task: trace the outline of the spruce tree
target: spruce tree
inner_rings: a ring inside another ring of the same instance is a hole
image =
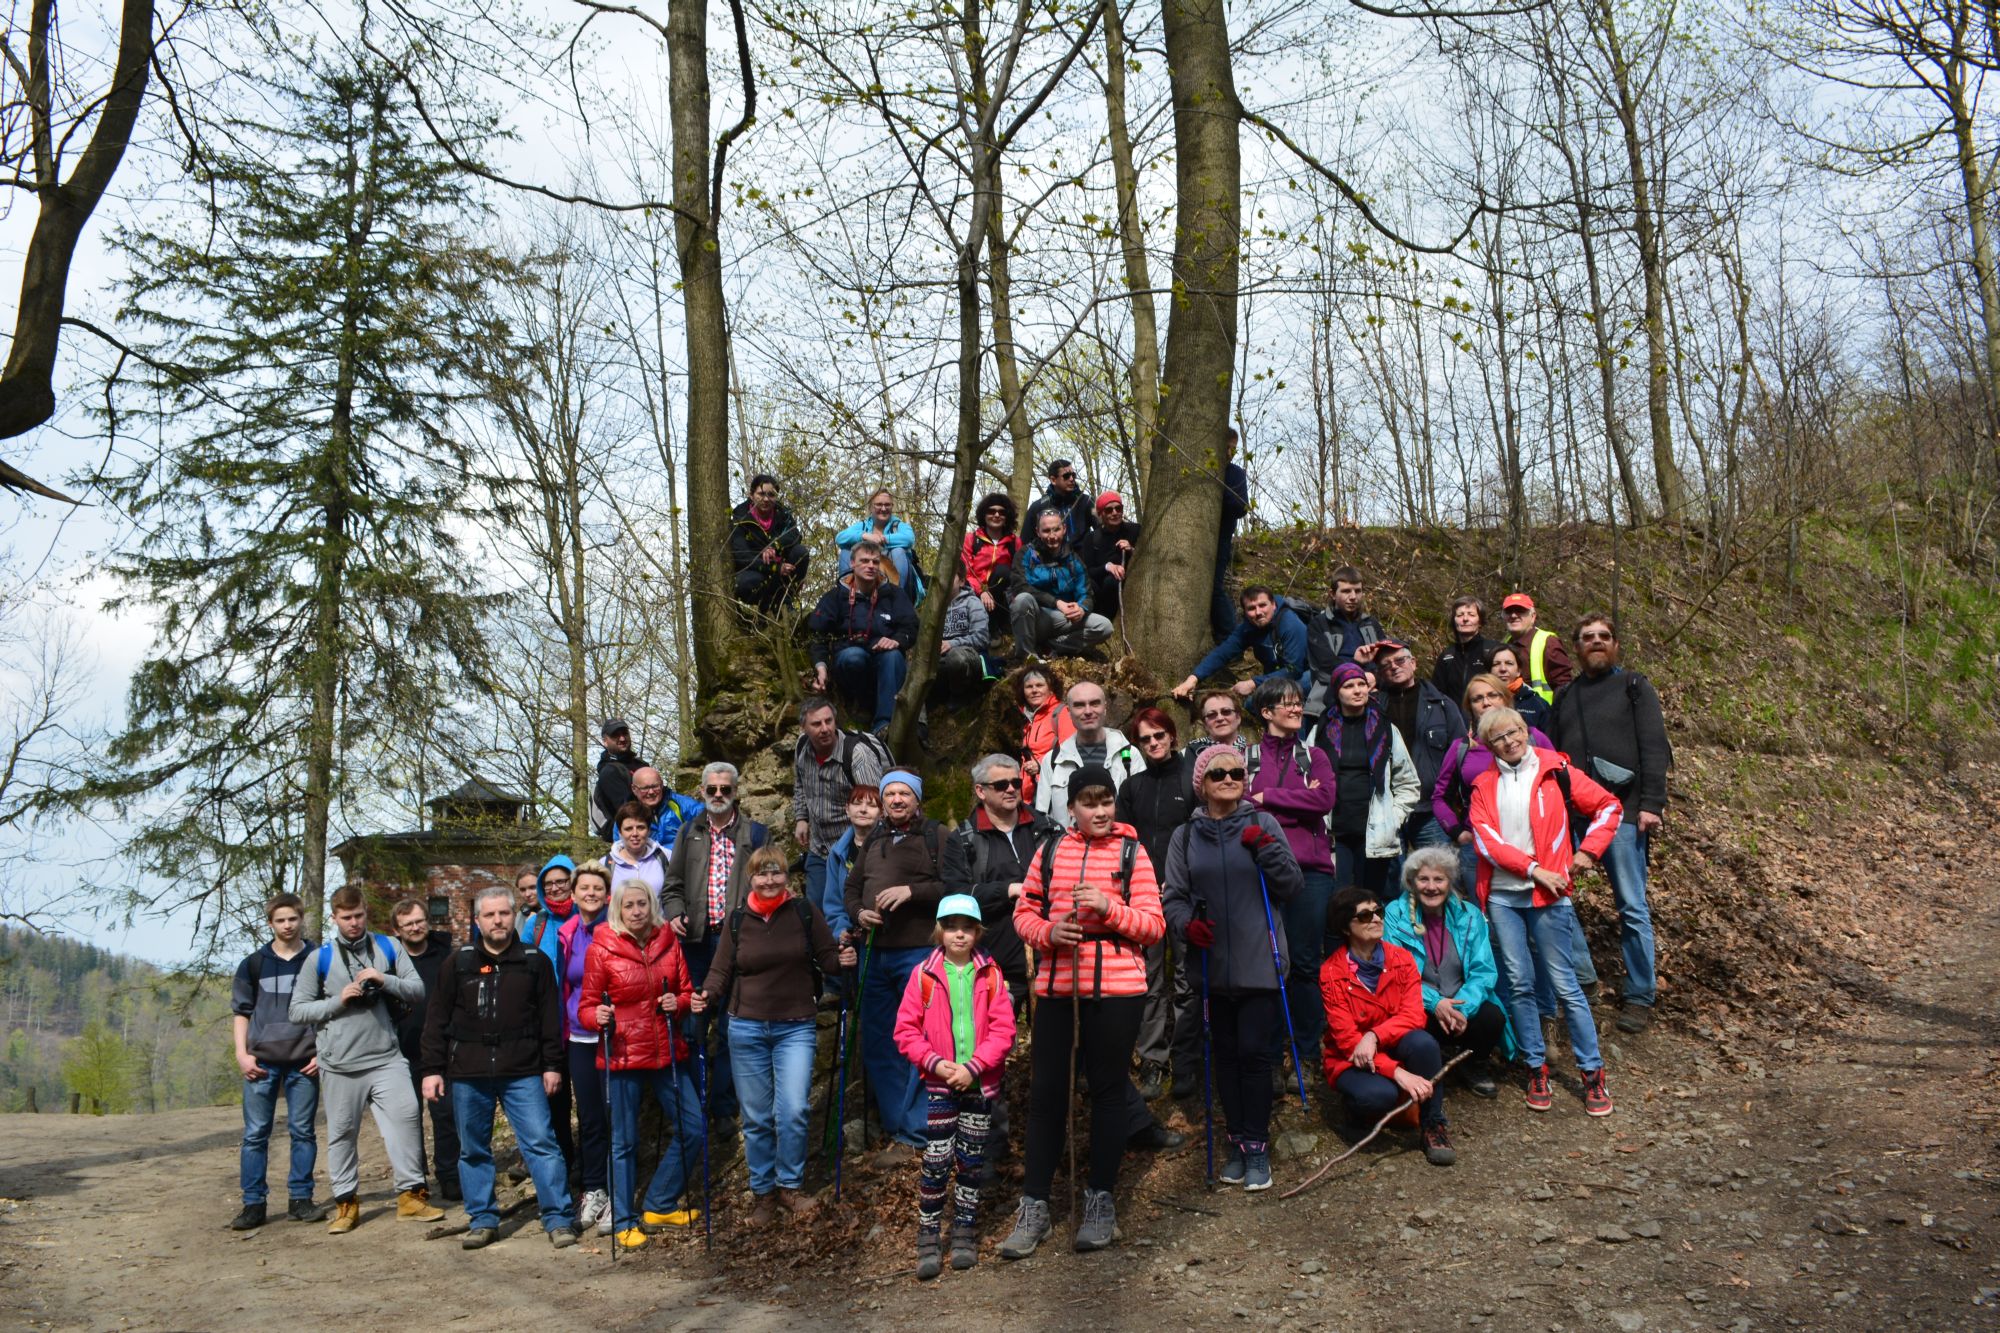
[[[95,793],[134,802],[145,827],[129,850],[140,868],[175,883],[177,901],[201,900],[211,930],[280,887],[305,895],[309,922],[319,921],[332,820],[369,790],[371,742],[394,728],[429,726],[454,689],[483,681],[479,592],[463,548],[469,455],[452,430],[451,407],[470,390],[465,371],[474,339],[502,334],[479,326],[482,293],[513,272],[469,230],[487,220],[472,178],[420,132],[398,69],[366,49],[301,57],[272,42],[257,105],[269,114],[230,121],[227,146],[197,164],[209,209],[173,228],[126,228],[117,239],[131,269],[122,320],[145,331],[146,408],[158,410],[159,439],[147,455],[122,459],[95,480],[134,522],[139,536],[112,566],[126,589],[116,601],[153,607],[158,633],[131,683],[127,718]],[[477,151],[478,128],[458,151]]]

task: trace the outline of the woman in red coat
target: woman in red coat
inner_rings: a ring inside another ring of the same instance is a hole
[[[1336,895],[1327,911],[1328,934],[1346,941],[1320,967],[1320,991],[1325,1014],[1324,1061],[1326,1080],[1348,1107],[1350,1136],[1357,1138],[1408,1097],[1421,1104],[1420,1123],[1425,1158],[1434,1165],[1450,1166],[1456,1158],[1448,1136],[1442,1086],[1437,1079],[1445,1060],[1436,1041],[1426,1030],[1421,973],[1415,960],[1405,949],[1383,940],[1383,905],[1362,886],[1350,886]]]
[[[705,1128],[699,1091],[688,1065],[690,1050],[678,1031],[674,1016],[686,1008],[693,985],[675,933],[664,927],[654,895],[646,884],[629,879],[614,891],[607,928],[596,931],[586,957],[578,1007],[581,1027],[600,1034],[599,1066],[607,1070],[612,1124],[611,1200],[615,1245],[629,1249],[646,1245],[647,1236],[667,1227],[689,1228],[699,1220],[699,1209],[684,1206],[680,1199],[702,1152]],[[664,1149],[640,1210],[635,1203],[639,1105],[649,1091],[677,1131]]]

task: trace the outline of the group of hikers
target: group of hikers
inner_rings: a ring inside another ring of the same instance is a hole
[[[971,765],[973,811],[953,828],[925,813],[923,775],[889,753],[875,676],[850,730],[826,693],[804,699],[793,757],[791,851],[739,806],[738,769],[717,761],[684,797],[636,752],[626,720],[607,719],[593,796],[604,852],[582,863],[560,854],[474,896],[469,940],[434,931],[427,903],[406,897],[377,935],[358,887],[332,895],[332,938],[314,945],[295,896],[269,903],[270,939],[237,970],[236,1055],[245,1079],[241,1230],[266,1222],[266,1153],[281,1090],[291,1131],[290,1217],[313,1220],[314,1104],[325,1102],[335,1233],[358,1224],[356,1141],[363,1107],[373,1111],[396,1179],[398,1218],[439,1220],[427,1182],[466,1209],[468,1250],[498,1237],[492,1118],[505,1111],[551,1242],[565,1248],[591,1227],[627,1251],[659,1235],[711,1227],[710,1136],[740,1134],[755,1228],[811,1214],[809,1113],[823,1009],[837,1009],[829,1144],[840,1139],[856,1074],[887,1143],[868,1165],[918,1174],[917,1276],[977,1263],[981,1193],[1018,1143],[1023,1183],[1000,1257],[1025,1259],[1052,1231],[1052,1186],[1065,1148],[1082,1198],[1075,1250],[1111,1245],[1121,1159],[1186,1143],[1154,1113],[1169,1094],[1205,1134],[1209,1178],[1253,1192],[1270,1189],[1273,1104],[1294,1093],[1358,1143],[1401,1114],[1430,1164],[1452,1165],[1446,1084],[1489,1099],[1514,1080],[1532,1113],[1557,1105],[1543,1023],[1566,1029],[1584,1113],[1613,1113],[1593,1009],[1598,977],[1571,899],[1577,876],[1602,867],[1616,902],[1623,967],[1615,1025],[1643,1033],[1656,1000],[1646,852],[1664,814],[1671,754],[1656,690],[1622,665],[1616,624],[1585,614],[1565,646],[1521,591],[1503,598],[1504,636],[1492,636],[1478,597],[1452,603],[1444,648],[1421,676],[1413,649],[1368,612],[1362,574],[1338,568],[1323,610],[1250,585],[1215,645],[1164,698],[1111,727],[1105,688],[1041,660],[1088,640],[1106,595],[1085,567],[1064,575],[1054,608],[1040,601],[1041,547],[1069,548],[1085,502],[1067,463],[1029,515],[1052,539],[1024,548],[987,526],[967,537],[965,593],[1015,632],[1020,745]],[[880,493],[845,552],[836,615],[902,629],[916,567],[892,558],[904,525]],[[747,600],[803,577],[807,559],[767,477],[756,479],[748,513],[768,539],[737,583]],[[636,1179],[641,1102],[661,1107],[664,1147],[650,1180]],[[1092,532],[1129,530],[1108,575],[1115,585],[1138,531],[1099,503]],[[1025,1124],[1009,1126],[1005,1081],[1026,1075]],[[815,677],[855,684],[843,644]],[[1246,653],[1257,665],[1249,678],[1203,688]],[[1173,701],[1190,708],[1185,743]]]

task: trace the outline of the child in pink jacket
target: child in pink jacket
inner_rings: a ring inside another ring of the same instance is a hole
[[[921,1160],[917,1277],[930,1280],[941,1273],[941,1227],[945,1193],[955,1151],[957,1166],[950,1258],[954,1269],[970,1269],[978,1257],[975,1221],[993,1100],[1000,1095],[1002,1066],[1017,1034],[1012,1002],[999,966],[976,947],[984,930],[979,905],[971,895],[954,894],[940,901],[932,940],[939,946],[909,977],[896,1020],[894,1038],[897,1048],[917,1067],[928,1098],[927,1141]]]

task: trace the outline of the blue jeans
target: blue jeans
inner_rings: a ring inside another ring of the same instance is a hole
[[[319,1097],[318,1079],[302,1074],[303,1063],[285,1065],[260,1059],[267,1074],[256,1081],[245,1080],[242,1093],[244,1132],[240,1150],[239,1173],[243,1204],[252,1206],[267,1202],[268,1145],[275,1119],[277,1099],[282,1091],[287,1107],[287,1126],[291,1143],[288,1179],[288,1198],[310,1200],[313,1195],[317,1144],[314,1123]]]
[[[738,1019],[732,1019],[729,1030],[737,1095],[743,1111],[742,1124],[745,1158],[753,1194],[767,1195],[777,1188],[798,1189],[802,1186],[807,1152],[810,1092],[816,1046],[816,1024],[812,1019],[778,1022]]]
[[[566,1165],[554,1136],[547,1097],[540,1076],[512,1078],[454,1079],[447,1084],[460,1137],[460,1180],[468,1222],[473,1229],[496,1228],[499,1220],[494,1191],[495,1177],[491,1140],[496,1105],[506,1113],[534,1185],[544,1231],[574,1227],[574,1214]]]
[[[1370,1127],[1402,1102],[1405,1093],[1389,1076],[1349,1066],[1338,1073],[1333,1087],[1349,1108],[1351,1123]],[[1421,1027],[1405,1035],[1386,1050],[1401,1066],[1426,1079],[1435,1080],[1445,1061],[1436,1039]],[[1418,1115],[1422,1125],[1445,1125],[1444,1087],[1435,1081],[1433,1093],[1422,1105]]]
[[[872,725],[876,728],[886,727],[892,719],[896,695],[907,675],[907,658],[901,649],[876,650],[851,644],[837,650],[830,664],[830,674],[835,687],[858,709],[873,708]]]
[[[1620,823],[1603,860],[1620,914],[1622,953],[1627,976],[1622,998],[1624,1003],[1652,1007],[1656,997],[1655,941],[1647,897],[1647,868],[1648,836],[1638,831],[1635,813]]]
[[[1283,924],[1289,960],[1285,984],[1285,998],[1302,1067],[1310,1068],[1318,1051],[1324,1015],[1319,983],[1320,968],[1326,956],[1326,914],[1335,889],[1335,876],[1322,871],[1306,870],[1300,891],[1289,902],[1271,905]],[[1281,1056],[1285,1049],[1286,1036],[1282,1023],[1273,1025],[1273,1049]]]
[[[640,1211],[662,1214],[674,1211],[699,1163],[706,1133],[699,1089],[691,1070],[684,1064],[658,1069],[612,1071],[609,1075],[612,1110],[612,1180],[610,1192],[615,1230],[622,1232],[638,1225]],[[665,1146],[641,1204],[635,1202],[639,1110],[648,1091],[676,1128],[671,1142]]]
[[[685,1034],[705,1052],[711,1052],[709,1076],[712,1092],[708,1108],[711,1115],[725,1120],[737,1114],[737,1099],[731,1076],[731,1060],[728,1039],[729,1021],[719,1006],[701,1015],[687,1015]],[[718,947],[720,932],[726,929],[726,925],[710,928],[700,942],[682,940],[684,956],[693,986],[698,989],[703,986]],[[716,1033],[711,1051],[708,1033]]]
[[[1594,1020],[1571,963],[1572,938],[1579,933],[1572,902],[1567,897],[1548,907],[1520,909],[1508,906],[1495,899],[1488,904],[1495,954],[1503,960],[1502,979],[1510,1014],[1523,1059],[1531,1069],[1547,1062],[1534,983],[1535,959],[1529,952],[1531,938],[1566,1023],[1579,1068],[1586,1073],[1602,1066]]]
[[[929,946],[904,949],[875,948],[869,961],[860,1004],[862,1064],[872,1086],[883,1130],[897,1141],[921,1149],[927,1142],[927,1103],[916,1068],[897,1049],[893,1036],[896,1015],[910,974],[930,953]]]

